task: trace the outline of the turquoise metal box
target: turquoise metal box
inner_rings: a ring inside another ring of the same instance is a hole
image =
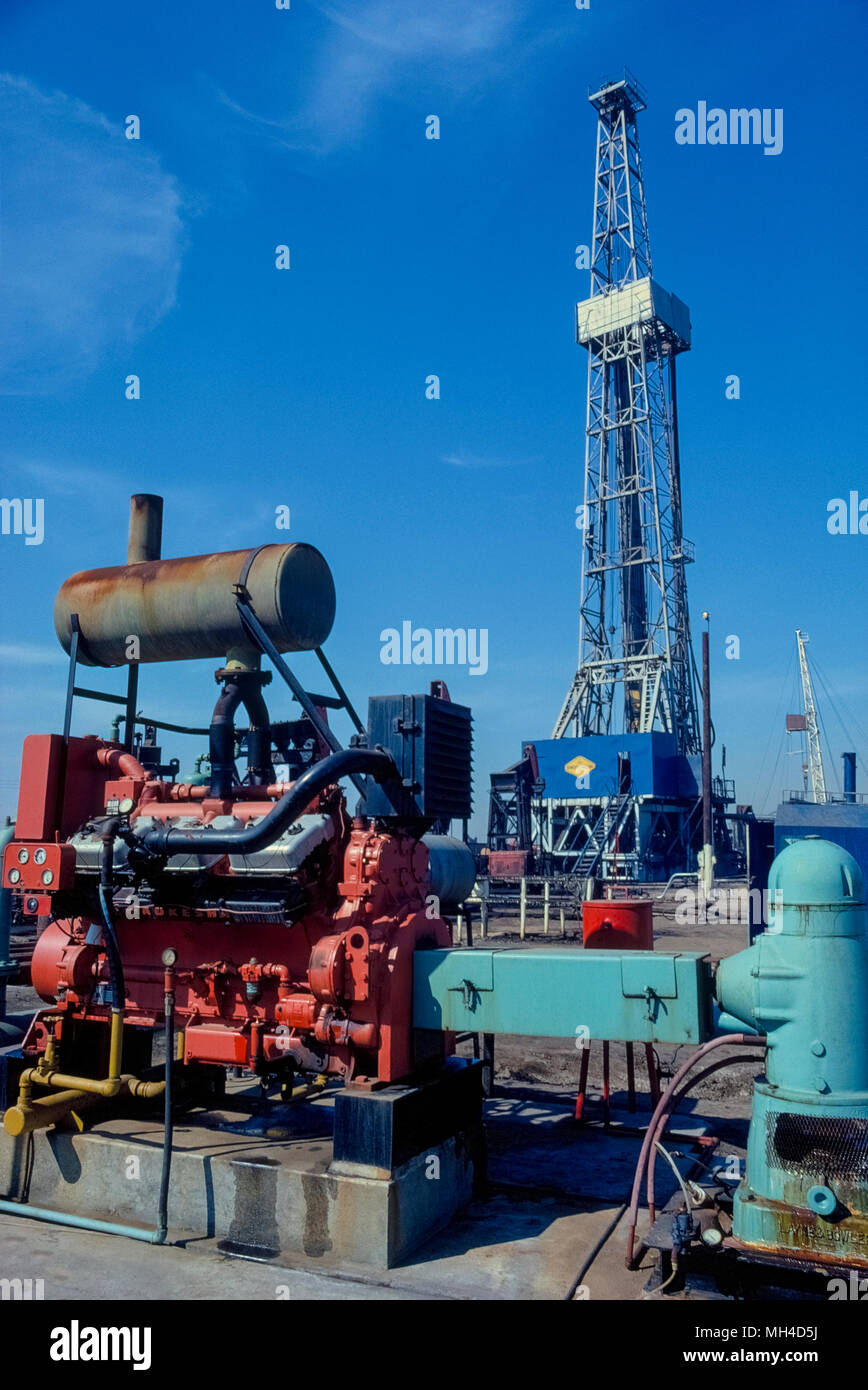
[[[523,1035],[684,1044],[698,1044],[713,1036],[711,962],[701,952],[668,953],[606,950],[532,949],[478,950],[474,949],[418,951],[414,958],[414,1023],[417,1028]]]

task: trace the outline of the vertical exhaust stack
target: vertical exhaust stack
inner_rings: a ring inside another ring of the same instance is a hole
[[[128,564],[132,565],[161,559],[163,497],[151,494],[133,494],[130,500],[130,513],[128,543]],[[134,745],[136,709],[138,690],[138,662],[130,662],[128,668],[126,710],[124,730],[124,746],[129,753]]]
[[[131,497],[128,548],[128,564],[134,564],[157,560],[161,558],[163,503],[162,497],[150,494],[136,494]]]
[[[856,752],[843,752],[842,757],[844,766],[843,779],[844,801],[848,803],[855,803],[856,799]]]
[[[709,613],[705,610],[702,615],[706,625],[702,633],[702,734],[701,757],[702,781],[703,847],[700,856],[700,879],[707,904],[710,899],[714,883],[713,812],[712,803],[712,738],[710,686]]]

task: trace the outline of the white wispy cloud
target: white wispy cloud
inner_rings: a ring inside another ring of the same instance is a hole
[[[443,456],[441,461],[452,466],[467,469],[523,467],[538,462],[538,458],[507,459],[507,458],[477,455],[463,450]]]
[[[159,321],[174,304],[182,252],[181,194],[175,179],[163,170],[157,157],[137,142],[125,139],[123,126],[62,92],[45,93],[23,78],[0,73],[0,141],[3,147],[0,279],[0,390],[7,394],[41,394],[67,385],[92,372],[107,348],[130,343]]]
[[[44,490],[46,494],[79,496],[84,491],[105,493],[112,490],[129,491],[128,483],[122,475],[111,470],[73,462],[23,458],[7,454],[0,454],[0,467],[6,480],[4,486],[8,492],[22,489],[16,477],[21,474],[29,480],[28,484]]]
[[[433,53],[452,57],[485,53],[498,46],[515,21],[518,6],[508,0],[477,0],[470,6],[463,0],[441,0],[435,5],[429,0],[375,0],[361,10],[356,0],[323,0],[317,8],[339,27],[370,44],[401,57],[413,57]]]
[[[67,659],[59,645],[55,648],[33,644],[22,643],[18,644],[0,643],[0,661],[6,664],[27,666],[65,664]]]
[[[400,93],[408,84],[419,98],[425,92],[464,91],[491,74],[525,14],[524,0],[437,0],[371,0],[362,8],[356,0],[323,0],[314,6],[330,23],[297,110],[267,115],[255,112],[223,91],[217,91],[221,102],[238,116],[259,127],[260,132],[288,148],[320,154],[363,137],[376,101],[386,94]]]

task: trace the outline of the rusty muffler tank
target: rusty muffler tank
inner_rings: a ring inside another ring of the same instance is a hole
[[[58,640],[68,653],[71,645],[71,616],[77,613],[80,631],[78,660],[86,665],[122,666],[130,659],[130,637],[138,638],[137,660],[151,662],[224,657],[234,648],[251,646],[236,608],[237,587],[242,578],[258,618],[279,652],[313,650],[327,639],[334,620],[336,599],[333,579],[327,562],[315,547],[303,543],[269,544],[254,552],[241,550],[181,558],[155,560],[79,572],[64,582],[55,601],[54,620]]]

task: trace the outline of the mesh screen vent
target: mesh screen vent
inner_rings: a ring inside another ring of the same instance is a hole
[[[766,1158],[770,1166],[806,1176],[845,1179],[856,1182],[868,1181],[868,1120],[853,1117],[839,1118],[806,1116],[787,1112],[770,1112],[767,1117]]]

